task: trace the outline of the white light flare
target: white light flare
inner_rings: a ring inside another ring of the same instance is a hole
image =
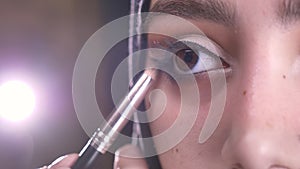
[[[6,82],[0,86],[0,115],[1,117],[11,121],[20,121],[25,119],[29,117],[32,113],[34,109],[35,105],[35,97],[33,91],[28,85],[23,82],[19,81],[9,81],[7,82]]]

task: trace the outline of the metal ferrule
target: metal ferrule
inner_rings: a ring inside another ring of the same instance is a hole
[[[138,106],[140,105],[152,83],[150,83],[154,80],[149,75],[145,74],[144,73],[118,107],[113,113],[112,115],[107,122],[102,128],[98,128],[97,130],[91,138],[90,141],[90,145],[94,147],[98,151],[102,153],[104,153],[108,150],[111,145],[115,140],[118,135],[127,123],[131,117],[134,111],[136,111]]]

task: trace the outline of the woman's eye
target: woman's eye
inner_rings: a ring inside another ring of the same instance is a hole
[[[177,70],[180,73],[195,73],[193,74],[199,73],[206,72],[214,70],[229,68],[230,66],[223,58],[218,55],[220,54],[215,53],[201,45],[197,43],[184,40],[186,41],[181,41],[177,42],[172,46],[172,50],[173,52],[176,56],[174,60],[174,65]]]
[[[218,45],[203,35],[189,35],[176,39],[168,37],[152,36],[149,44],[151,48],[158,48],[168,52],[172,54],[173,57],[168,57],[161,54],[161,55],[154,52],[149,54],[148,64],[151,65],[151,64],[158,65],[164,67],[167,65],[171,65],[172,70],[179,75],[203,73],[216,70],[226,69],[230,70],[230,56]]]
[[[185,71],[191,70],[195,67],[199,60],[199,58],[197,54],[191,49],[183,49],[175,53],[176,55],[175,61],[176,65],[180,70]]]

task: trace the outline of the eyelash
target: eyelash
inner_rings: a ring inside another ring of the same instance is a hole
[[[187,74],[191,74],[191,73],[199,75],[206,73],[210,71],[222,69],[229,69],[230,65],[225,61],[224,51],[214,43],[210,40],[205,37],[205,38],[193,35],[190,35],[176,41],[172,40],[169,38],[164,38],[164,40],[156,41],[152,41],[149,47],[157,48],[168,51],[176,55],[176,59],[172,60],[175,69],[177,69],[175,73],[181,76]],[[154,63],[159,64],[168,64],[169,60],[168,60],[163,57],[158,58],[154,56],[150,57]],[[185,55],[183,57],[179,56],[181,54]],[[183,66],[181,70],[179,66]],[[196,55],[196,59],[190,57],[195,57]],[[205,42],[199,42],[203,40]]]

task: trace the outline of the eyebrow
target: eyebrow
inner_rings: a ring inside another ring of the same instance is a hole
[[[150,10],[150,12],[159,12],[166,13],[178,16],[183,18],[195,20],[203,19],[208,20],[225,25],[226,26],[233,26],[235,21],[235,12],[234,7],[230,4],[223,1],[217,0],[180,0],[182,1],[174,0],[158,0],[160,1],[156,2]]]
[[[278,16],[283,24],[289,24],[298,21],[300,21],[300,0],[283,0],[278,9]]]

